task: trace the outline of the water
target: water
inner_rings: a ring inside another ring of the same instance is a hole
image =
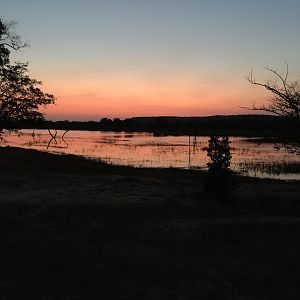
[[[208,137],[168,136],[155,136],[151,133],[141,132],[137,133],[121,132],[75,131],[67,132],[63,137],[64,131],[57,131],[56,138],[51,140],[51,136],[47,130],[35,130],[32,136],[33,130],[23,130],[19,133],[4,133],[5,142],[1,142],[0,146],[12,146],[51,152],[54,153],[74,154],[103,161],[111,164],[141,167],[167,168],[172,167],[177,168],[206,169],[206,165],[209,160],[203,148],[207,146],[208,141]],[[257,138],[230,137],[232,158],[231,165],[232,169],[246,175],[264,178],[274,178],[288,180],[300,180],[300,156],[290,154],[282,149],[278,151],[274,149],[272,144],[268,143],[257,143]],[[286,171],[287,167],[296,167],[291,171]],[[53,130],[50,133],[55,134]]]

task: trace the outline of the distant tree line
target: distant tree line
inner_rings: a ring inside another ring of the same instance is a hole
[[[77,121],[67,121],[25,120],[21,120],[13,122],[6,122],[3,128],[15,128],[20,129],[24,128],[39,129],[74,130],[90,130],[113,131],[143,131],[152,132],[157,135],[171,134],[176,135],[209,135],[256,136],[277,137],[282,136],[285,132],[295,129],[294,118],[263,115],[233,115],[231,116],[192,117],[141,117],[129,118],[122,120],[118,118],[113,119],[107,118],[103,118],[98,121],[87,121],[83,122]]]

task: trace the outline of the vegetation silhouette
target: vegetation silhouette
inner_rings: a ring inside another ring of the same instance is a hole
[[[287,63],[285,72],[281,75],[276,69],[268,67],[264,68],[275,76],[275,80],[269,80],[265,83],[259,82],[253,77],[252,70],[248,76],[248,80],[251,84],[261,86],[272,93],[272,97],[268,99],[268,103],[260,106],[252,106],[251,110],[268,112],[279,116],[285,118],[293,119],[294,123],[293,130],[286,130],[282,137],[283,143],[275,143],[275,148],[285,147],[288,152],[293,153],[300,154],[300,135],[299,131],[300,119],[300,81],[289,81],[288,79],[289,69]]]
[[[54,95],[43,92],[39,87],[42,83],[36,79],[32,79],[28,74],[28,63],[17,62],[11,63],[10,60],[11,49],[16,51],[28,45],[26,43],[22,43],[19,35],[15,31],[15,27],[16,23],[12,22],[5,22],[0,19],[0,134],[5,129],[17,129],[5,125],[9,123],[12,124],[19,121],[29,120],[33,122],[44,120],[44,115],[38,110],[42,106],[46,106],[55,102]]]
[[[228,136],[218,136],[214,135],[209,137],[208,146],[203,149],[207,151],[207,155],[210,159],[210,162],[207,163],[208,170],[206,176],[204,180],[204,193],[213,198],[220,201],[225,201],[230,199],[235,186],[233,178],[232,170],[230,169],[231,155],[231,151],[230,142]]]
[[[295,128],[293,120],[289,118],[282,118],[277,116],[259,115],[228,115],[226,116],[192,117],[135,117],[122,120],[115,118],[116,119],[103,118],[99,121],[70,121],[66,120],[60,121],[38,120],[27,120],[9,121],[4,124],[5,128],[49,129],[58,130],[82,130],[123,131],[136,132],[141,131],[152,132],[156,135],[191,135],[189,136],[202,135],[208,136],[215,135],[269,137],[282,137],[284,131],[291,131]]]

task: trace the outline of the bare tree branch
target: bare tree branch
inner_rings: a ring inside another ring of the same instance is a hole
[[[299,134],[300,112],[300,85],[299,81],[288,81],[289,66],[286,62],[286,67],[285,74],[281,75],[278,71],[267,66],[263,68],[272,73],[275,77],[275,81],[267,81],[266,83],[258,82],[253,76],[252,68],[247,78],[247,79],[251,84],[263,87],[264,88],[272,93],[272,98],[268,99],[268,103],[258,106],[254,105],[251,107],[242,107],[254,111],[262,111],[274,114],[275,115],[283,117],[290,117],[296,121],[294,125],[296,129],[293,133],[289,132],[285,132],[281,143],[276,143],[274,148],[278,149],[284,147],[289,153],[300,154],[300,138]]]
[[[288,81],[288,75],[289,69],[286,63],[286,71],[283,77],[278,71],[267,66],[264,69],[274,74],[276,79],[277,78],[281,81],[278,84],[277,81],[271,82],[269,81],[265,83],[258,82],[253,76],[252,69],[250,72],[247,79],[251,84],[256,85],[263,87],[269,91],[273,94],[273,98],[269,101],[271,103],[265,105],[257,106],[253,106],[250,110],[258,110],[272,113],[277,115],[293,117],[300,118],[300,85],[298,81]]]

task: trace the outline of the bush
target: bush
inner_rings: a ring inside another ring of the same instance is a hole
[[[208,170],[206,176],[204,180],[204,192],[210,197],[216,198],[216,200],[225,201],[232,198],[232,193],[234,189],[235,185],[233,174],[232,170],[230,170],[231,154],[230,142],[227,136],[218,137],[220,136],[211,136],[208,142],[208,147],[204,148],[207,152],[208,157],[210,158],[210,162],[207,164]]]

